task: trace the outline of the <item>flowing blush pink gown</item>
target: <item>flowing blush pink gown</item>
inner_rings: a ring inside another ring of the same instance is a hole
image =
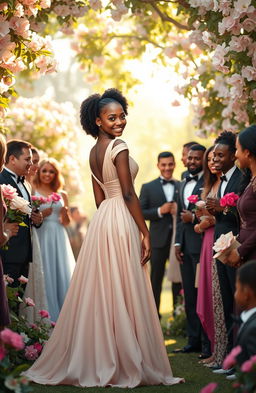
[[[141,385],[176,384],[184,380],[173,377],[166,351],[153,296],[149,277],[146,266],[142,267],[140,263],[141,249],[140,236],[138,228],[123,199],[116,169],[113,163],[115,157],[121,151],[127,149],[126,143],[122,142],[113,148],[114,139],[106,149],[103,167],[103,183],[96,179],[103,190],[106,198],[101,204],[90,224],[78,258],[76,266],[67,295],[58,320],[53,332],[40,357],[24,375],[37,383],[53,385],[62,384],[84,387],[101,386],[112,386],[126,388],[132,388]],[[133,178],[137,175],[138,167],[134,160],[130,157],[130,169]]]

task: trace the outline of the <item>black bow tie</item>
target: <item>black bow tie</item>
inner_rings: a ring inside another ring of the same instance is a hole
[[[169,184],[174,184],[174,180],[169,180],[161,179],[161,181],[162,185]]]
[[[240,325],[244,322],[243,321],[240,315],[239,316],[235,315],[231,315],[232,319],[234,324]]]
[[[198,181],[198,175],[194,175],[196,176],[186,176],[185,181],[188,182],[192,180]]]
[[[221,181],[226,181],[227,183],[227,179],[226,175],[222,175],[220,178]]]
[[[17,181],[16,179],[17,183],[21,182],[23,184],[25,180],[25,176],[17,176]],[[15,178],[16,178],[16,175],[11,173],[10,174],[11,176]]]

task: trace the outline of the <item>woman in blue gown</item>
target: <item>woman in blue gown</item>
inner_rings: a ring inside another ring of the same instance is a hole
[[[34,181],[35,196],[49,197],[54,193],[58,193],[59,199],[53,202],[48,202],[40,206],[44,219],[43,225],[37,229],[40,245],[43,263],[46,293],[48,305],[48,310],[52,321],[56,321],[64,301],[65,297],[75,265],[75,261],[66,230],[65,226],[69,224],[68,203],[67,194],[62,190],[63,182],[57,161],[53,158],[49,158],[40,162],[39,168]]]

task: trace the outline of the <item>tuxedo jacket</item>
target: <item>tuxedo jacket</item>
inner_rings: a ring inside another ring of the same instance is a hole
[[[235,346],[241,345],[240,346],[242,347],[242,351],[240,353],[237,357],[237,361],[240,366],[253,355],[256,355],[256,311],[240,328],[236,339]]]
[[[160,177],[150,182],[143,184],[141,189],[139,198],[143,214],[145,219],[150,221],[150,227],[149,227],[151,242],[152,247],[159,248],[163,247],[171,243],[172,230],[173,226],[173,219],[171,214],[164,214],[163,217],[159,217],[158,212],[158,208],[162,205],[167,202],[163,189]],[[177,202],[179,190],[179,186],[180,182],[175,180],[174,183],[174,192],[173,201]]]
[[[175,243],[180,244],[181,249],[184,253],[184,250],[189,253],[195,255],[200,254],[201,248],[202,239],[202,235],[195,232],[194,229],[195,224],[199,222],[197,221],[196,216],[193,223],[183,223],[181,220],[180,215],[183,210],[188,210],[192,211],[195,207],[194,204],[189,203],[187,208],[184,202],[184,190],[186,183],[185,178],[180,185],[180,189],[178,201],[177,223],[176,232],[176,236]],[[198,195],[200,198],[203,187],[203,177],[202,175],[195,185],[191,195]]]
[[[216,218],[215,233],[215,239],[217,239],[221,234],[225,234],[232,231],[234,235],[238,234],[239,230],[239,218],[238,213],[231,212],[227,212],[227,214],[222,213],[216,213],[215,218]],[[240,190],[240,185],[242,177],[241,171],[237,167],[228,182],[224,191],[224,195],[231,192],[238,194]]]
[[[3,265],[8,264],[19,263],[23,264],[27,262],[28,263],[32,261],[31,231],[31,224],[29,216],[27,215],[24,220],[27,226],[19,226],[19,230],[17,236],[12,236],[8,242],[8,249],[6,250],[0,249],[0,254],[2,259]],[[23,196],[16,183],[10,173],[4,169],[0,174],[0,184],[9,184],[17,190],[19,196],[23,198]]]

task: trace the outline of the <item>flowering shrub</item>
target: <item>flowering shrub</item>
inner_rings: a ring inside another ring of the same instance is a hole
[[[24,370],[29,366],[26,364],[20,364],[17,366],[15,362],[18,355],[24,348],[25,344],[22,336],[16,333],[11,330],[7,328],[0,332],[0,378],[1,392],[7,392],[14,391],[18,393],[26,393],[34,391],[29,384],[29,382],[27,378],[19,375]]]
[[[240,368],[236,366],[237,362],[236,357],[242,350],[240,346],[236,346],[229,354],[224,361],[223,368],[228,369],[235,366],[237,368],[235,373],[236,379],[232,385],[233,389],[234,389],[234,393],[255,393],[256,389],[256,355],[251,356],[248,360],[243,363]],[[201,390],[200,393],[211,393],[215,392],[218,385],[214,383],[210,383]]]
[[[167,321],[167,325],[165,330],[165,334],[169,336],[181,336],[185,337],[186,335],[186,318],[185,309],[184,292],[182,289],[177,299],[177,303],[173,312],[173,315],[170,316]]]
[[[10,107],[11,111],[5,120],[5,124],[8,129],[8,139],[16,138],[17,139],[27,140],[40,150],[44,150],[47,155],[56,159],[60,164],[67,188],[71,194],[75,195],[81,190],[80,186],[81,182],[79,177],[80,171],[80,151],[79,138],[81,131],[77,126],[76,112],[71,102],[58,103],[46,96],[41,97],[27,98],[19,97]]]
[[[28,279],[22,275],[19,279],[20,285],[18,288],[9,287],[8,284],[14,282],[9,276],[4,276],[7,283],[7,293],[10,311],[11,311],[11,327],[12,331],[18,333],[22,339],[24,344],[21,351],[15,353],[15,357],[12,358],[12,363],[16,365],[23,364],[24,362],[31,363],[39,356],[42,350],[44,343],[48,340],[54,324],[50,321],[50,316],[47,310],[39,310],[38,320],[33,324],[28,323],[28,322],[24,316],[19,316],[18,313],[21,303],[26,307],[34,307],[35,305],[34,300],[28,297],[23,299],[24,291],[21,284],[27,283]]]

